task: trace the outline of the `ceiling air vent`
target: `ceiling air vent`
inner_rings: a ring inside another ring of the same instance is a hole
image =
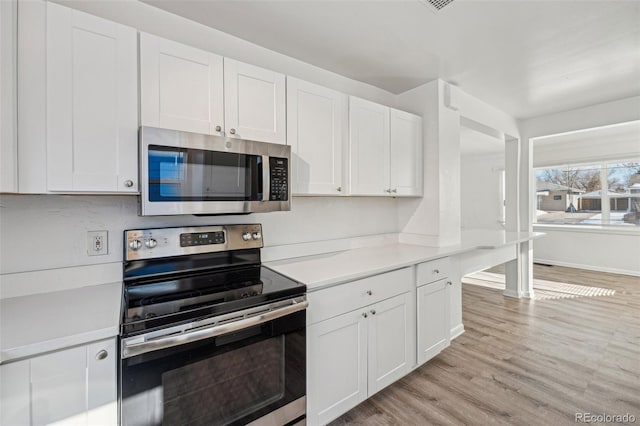
[[[438,12],[448,5],[454,1],[452,0],[419,0],[420,2],[433,12],[436,13]]]

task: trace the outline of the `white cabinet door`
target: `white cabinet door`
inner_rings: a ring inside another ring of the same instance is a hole
[[[16,78],[17,72],[17,0],[2,0],[0,4],[0,192],[17,192],[17,96],[17,82]]]
[[[292,189],[295,194],[340,195],[347,193],[343,181],[343,150],[346,146],[347,128],[348,98],[345,94],[291,77],[287,77],[287,142],[291,146],[293,183]]]
[[[31,425],[30,408],[30,360],[24,360],[3,365],[0,365],[0,425]]]
[[[117,362],[115,338],[64,350],[18,362],[0,366],[1,383],[0,402],[2,408],[0,415],[1,424],[40,425],[62,424],[67,425],[117,425],[117,377],[116,370]]]
[[[370,396],[407,374],[413,365],[412,347],[411,342],[413,335],[415,317],[410,314],[414,311],[412,307],[411,291],[378,303],[369,308],[368,329],[369,350],[368,359],[368,392]]]
[[[285,75],[224,57],[225,124],[227,136],[273,143],[286,144],[286,138]]]
[[[418,351],[417,356],[419,365],[426,362],[449,345],[449,337],[450,333],[449,320],[449,282],[446,278],[417,288],[417,343]]]
[[[141,125],[206,134],[222,135],[224,130],[223,61],[222,57],[208,52],[148,34],[140,33]]]
[[[389,177],[389,143],[390,139],[389,126],[389,108],[382,105],[350,96],[349,105],[350,160],[350,193],[356,195],[386,195],[390,194]]]
[[[137,62],[136,33],[134,29],[56,4],[47,2],[46,35],[46,98],[47,122],[46,126],[47,186],[49,191],[118,192],[137,192],[137,141],[138,123],[137,100]]]
[[[392,195],[405,196],[416,196],[422,194],[422,176],[423,162],[422,139],[422,118],[416,115],[394,109],[391,109],[390,122],[390,186]]]
[[[325,424],[357,405],[367,397],[367,321],[362,314],[366,311],[362,309],[344,314],[312,325],[307,328],[307,403],[308,409],[307,420],[310,425]]]

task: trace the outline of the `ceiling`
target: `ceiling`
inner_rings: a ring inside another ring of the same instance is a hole
[[[551,146],[554,147],[560,145],[569,145],[573,146],[583,144],[598,142],[602,144],[623,143],[634,144],[638,149],[639,156],[640,154],[640,120],[630,122],[604,126],[596,128],[570,132],[554,135],[541,137],[533,139],[535,148]]]
[[[529,0],[455,0],[436,14],[418,0],[168,0],[142,0],[146,3],[193,20],[270,49],[397,94],[437,78],[456,84],[466,92],[518,118],[527,118],[633,96],[640,94],[640,1],[583,0],[553,1]]]

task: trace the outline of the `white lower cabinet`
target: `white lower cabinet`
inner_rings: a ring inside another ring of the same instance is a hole
[[[309,294],[310,312],[309,319],[322,319],[307,326],[307,422],[311,425],[319,425],[328,423],[385,387],[407,374],[415,364],[415,294],[411,289],[413,273],[410,267]],[[323,301],[337,298],[355,303],[348,312],[333,316],[335,312],[323,305]],[[388,297],[389,289],[395,289],[395,295]],[[370,300],[369,304],[362,305],[361,300]]]
[[[117,425],[117,367],[116,338],[67,349],[0,366],[0,400],[2,408],[0,412],[0,425]]]

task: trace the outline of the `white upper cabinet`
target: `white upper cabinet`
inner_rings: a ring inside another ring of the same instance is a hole
[[[350,151],[350,193],[356,195],[422,196],[422,121],[421,117],[351,96],[349,101]]]
[[[346,187],[343,181],[343,151],[346,147],[348,127],[348,97],[344,94],[321,86],[287,76],[287,142],[291,146],[292,158],[292,190],[294,194],[335,195],[346,194]]]
[[[389,108],[379,104],[350,96],[349,107],[350,159],[350,193],[356,195],[387,195],[389,191],[389,144],[390,138],[389,127],[390,123]]]
[[[198,49],[148,34],[140,32],[141,125],[206,134],[222,135],[224,130],[223,57]]]
[[[390,109],[390,188],[393,195],[406,196],[418,196],[422,194],[422,166],[423,162],[422,139],[422,118],[416,115],[395,109]]]
[[[225,124],[227,136],[231,137],[282,144],[286,144],[286,136],[285,75],[224,57],[224,72]]]
[[[137,140],[138,124],[137,101],[137,64],[136,33],[134,29],[56,4],[47,2],[46,15],[46,146],[47,190],[66,192],[137,192]]]
[[[17,0],[2,0],[0,4],[0,192],[17,192],[17,125],[16,70],[17,58],[16,54],[17,44]]]

